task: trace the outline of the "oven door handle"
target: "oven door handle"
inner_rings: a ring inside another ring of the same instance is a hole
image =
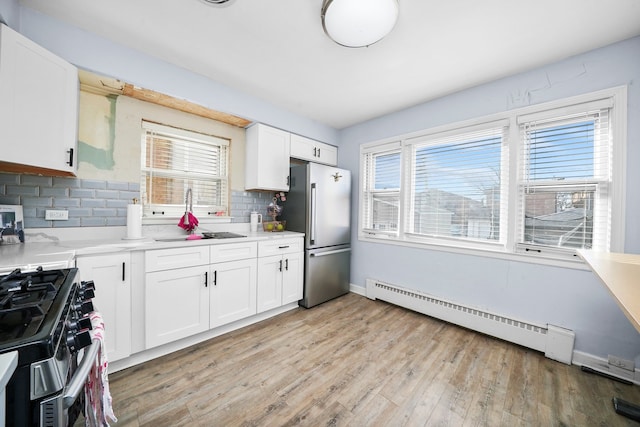
[[[89,347],[84,349],[84,355],[81,362],[65,390],[63,398],[63,408],[68,409],[74,404],[85,384],[90,371],[96,361],[98,350],[100,349],[101,343],[99,339],[94,339]]]

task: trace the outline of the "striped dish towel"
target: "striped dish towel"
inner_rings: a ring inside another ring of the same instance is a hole
[[[85,425],[88,427],[102,427],[109,426],[109,421],[118,422],[112,408],[112,398],[109,390],[108,371],[108,363],[104,341],[104,322],[99,312],[95,311],[89,315],[92,325],[91,333],[92,341],[96,339],[100,341],[100,347],[94,364],[89,373],[85,386]]]

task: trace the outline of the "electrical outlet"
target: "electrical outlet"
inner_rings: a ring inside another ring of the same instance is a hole
[[[608,361],[609,365],[633,372],[635,369],[635,363],[633,360],[629,360],[623,359],[619,357],[611,355],[608,355]]]
[[[45,220],[68,220],[68,210],[46,210],[45,213]]]

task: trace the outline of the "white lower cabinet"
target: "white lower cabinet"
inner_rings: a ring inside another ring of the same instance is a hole
[[[256,294],[257,272],[257,262],[256,258],[212,264],[210,268],[210,329],[256,314]]]
[[[173,342],[295,302],[303,298],[303,239],[298,237],[268,239],[264,241],[250,241],[219,244],[185,246],[177,248],[146,250],[144,254],[144,283],[144,290],[139,298],[145,302],[139,304],[144,310],[143,332],[145,350]]]
[[[79,270],[79,279],[84,281],[93,280],[96,288],[94,301],[94,306],[102,315],[105,325],[105,344],[109,361],[114,361],[128,357],[131,353],[131,285],[130,276],[131,272],[130,253],[125,253],[94,256],[79,256],[76,260],[76,265]]]
[[[145,334],[146,348],[150,348],[209,330],[209,290],[208,283],[209,265],[152,272],[146,274],[145,289]]]
[[[145,348],[151,348],[215,328],[256,314],[257,254],[257,242],[243,242],[205,246],[196,246],[147,251],[145,258],[146,273],[145,282]]]
[[[288,253],[285,258],[282,282],[282,305],[284,305],[301,300],[303,297],[303,258],[302,253]]]
[[[258,288],[257,312],[261,312],[281,306],[282,296],[282,256],[272,256],[270,257],[264,257],[259,259],[258,264],[259,277]]]
[[[300,300],[303,296],[303,272],[302,239],[283,239],[275,241],[260,242],[258,248],[258,255],[257,313],[259,313]]]

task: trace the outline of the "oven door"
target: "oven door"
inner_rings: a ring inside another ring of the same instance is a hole
[[[40,427],[61,427],[72,425],[78,417],[79,413],[83,410],[84,394],[83,395],[84,387],[92,367],[98,363],[97,358],[101,344],[100,340],[94,339],[89,347],[84,348],[82,358],[74,372],[62,391],[58,394],[49,398],[42,400],[40,404]]]

